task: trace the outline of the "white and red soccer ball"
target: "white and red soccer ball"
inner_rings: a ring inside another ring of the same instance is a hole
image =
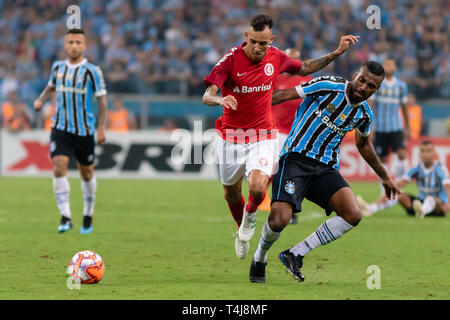
[[[68,272],[73,279],[75,280],[79,279],[80,283],[85,284],[91,284],[98,283],[102,278],[104,273],[105,267],[102,258],[97,253],[88,250],[84,250],[79,252],[75,254],[71,260],[68,268]]]

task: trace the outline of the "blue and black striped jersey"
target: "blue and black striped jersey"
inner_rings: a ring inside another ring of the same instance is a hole
[[[280,156],[290,152],[297,152],[305,156],[315,159],[332,167],[338,171],[340,164],[340,152],[339,147],[346,133],[356,128],[360,132],[362,136],[368,136],[370,131],[370,125],[373,115],[369,106],[366,101],[361,103],[352,105],[346,95],[346,89],[349,82],[342,78],[331,76],[322,76],[296,87],[297,92],[304,99],[297,110],[295,119],[290,132],[281,152]]]
[[[71,64],[66,60],[54,62],[51,71],[48,85],[56,89],[56,106],[54,115],[52,119],[52,127],[58,130],[65,131],[82,136],[93,135],[95,132],[95,118],[92,101],[92,96],[100,97],[106,94],[105,84],[102,73],[99,67],[92,64],[83,59],[80,63],[75,64]]]
[[[395,78],[390,81],[384,80],[379,89],[372,97],[374,101],[374,126],[375,132],[388,133],[390,132],[403,131],[403,119],[401,115],[401,104],[407,102],[407,85],[401,80]]]
[[[436,161],[431,168],[426,168],[423,163],[421,163],[415,167],[412,168],[407,174],[405,178],[407,180],[414,180],[417,184],[419,192],[418,197],[422,201],[428,196],[438,197],[444,204],[448,202],[448,195],[444,187],[444,184],[450,184],[449,174],[447,168],[440,163]]]

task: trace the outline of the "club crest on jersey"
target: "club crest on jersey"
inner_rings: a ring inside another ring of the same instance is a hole
[[[332,104],[330,104],[332,103],[328,104],[327,109],[326,107],[327,111],[329,111],[331,113],[335,111],[336,107]]]
[[[272,64],[271,63],[267,63],[264,68],[264,71],[267,76],[271,76],[274,72],[274,68]]]
[[[287,181],[285,186],[284,188],[286,192],[286,193],[290,194],[294,194],[295,192],[295,183],[291,181]]]

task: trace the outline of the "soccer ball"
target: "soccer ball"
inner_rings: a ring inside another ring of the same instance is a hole
[[[82,284],[89,284],[98,283],[102,278],[104,273],[105,267],[102,258],[96,253],[92,251],[85,250],[77,253],[74,256],[71,260],[68,268],[68,272],[73,279],[75,280],[79,279]]]

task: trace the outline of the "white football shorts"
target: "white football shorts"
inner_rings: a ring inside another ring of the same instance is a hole
[[[248,143],[232,143],[219,138],[217,141],[217,146],[216,153],[219,166],[219,172],[222,184],[226,186],[234,185],[238,180],[244,176],[248,177],[251,171],[256,169],[262,171],[270,177],[273,172],[274,163],[278,157],[278,140],[274,139]]]

